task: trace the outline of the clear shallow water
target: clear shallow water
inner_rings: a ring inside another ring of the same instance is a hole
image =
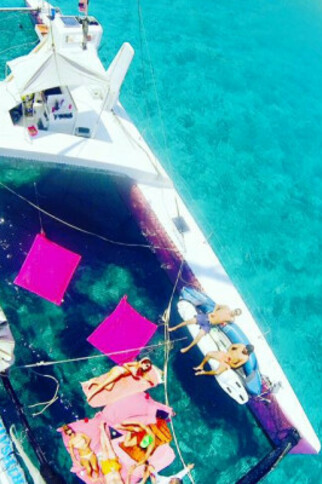
[[[124,40],[132,42],[138,52],[121,97],[123,103],[157,152],[207,233],[212,234],[212,244],[259,322],[282,365],[317,432],[321,436],[320,400],[322,383],[319,355],[321,351],[321,207],[321,167],[320,163],[322,107],[321,87],[322,75],[322,6],[317,2],[243,2],[207,2],[199,3],[177,1],[172,3],[162,0],[156,3],[140,3],[150,52],[141,42],[139,15],[136,2],[105,3],[91,2],[91,11],[103,24],[106,36],[100,51],[106,65]],[[246,437],[249,416],[232,406],[228,407],[229,419],[217,405],[214,412],[203,413],[217,429],[205,433],[211,441],[209,453],[216,453],[216,470],[210,475],[200,461],[199,482],[233,482],[242,467],[258,459],[267,449],[267,443],[260,433]],[[289,456],[266,481],[270,483],[320,482],[321,457]],[[154,95],[153,82],[148,63],[149,56],[152,61],[168,142],[166,147]],[[192,381],[179,378],[197,409],[201,401],[194,402]],[[21,30],[9,29],[3,24],[3,38],[15,35],[20,40]],[[65,0],[58,3],[67,14],[76,12],[70,1]]]

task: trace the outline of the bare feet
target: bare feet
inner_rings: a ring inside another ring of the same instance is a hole
[[[197,371],[195,374],[195,376],[198,376],[206,374],[205,373],[205,371],[203,370],[199,370],[201,371]]]
[[[196,367],[192,367],[194,368],[192,369],[196,371],[203,370],[203,366],[200,365]]]
[[[182,353],[187,353],[185,352],[189,351],[189,348],[183,348],[179,351]]]
[[[177,328],[175,327],[168,327],[168,331],[171,332],[175,330]]]

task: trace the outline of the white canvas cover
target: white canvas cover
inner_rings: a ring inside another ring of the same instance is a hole
[[[75,86],[91,84],[99,84],[107,88],[108,80],[103,67],[96,55],[91,49],[77,52],[71,51],[58,52],[52,49],[40,49],[42,50],[15,59],[7,63],[11,70],[17,90],[21,96],[38,92],[51,88],[59,86]]]

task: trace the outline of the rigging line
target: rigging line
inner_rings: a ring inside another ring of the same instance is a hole
[[[8,52],[8,51],[19,47],[20,48],[22,47],[31,45],[36,44],[40,41],[37,40],[35,41],[33,41],[25,43],[15,45],[1,51],[0,50],[0,55],[4,54],[4,53]]]
[[[140,28],[139,29],[140,50],[141,54],[141,64],[143,80],[143,84],[145,88],[143,89],[145,102],[144,105],[145,115],[147,119],[150,126],[150,131],[152,131],[151,128],[151,122],[152,118],[148,102],[148,98],[146,94],[147,90],[147,82],[146,73],[143,55],[143,41],[142,32]],[[138,15],[140,21],[140,3],[138,0]],[[140,22],[139,25],[140,27]]]
[[[122,354],[127,353],[133,351],[148,349],[158,349],[170,343],[161,342],[157,344],[123,350],[100,355],[96,355],[67,359],[51,361],[40,361],[35,363],[24,365],[16,366],[12,367],[11,371],[18,369],[23,369],[44,366],[49,366],[59,364],[69,363],[83,361],[93,359],[101,358],[105,358],[110,356]],[[177,342],[182,341],[187,339],[187,337],[183,337],[171,341],[171,344]]]
[[[153,65],[152,63],[151,56],[145,30],[142,12],[140,0],[138,0],[138,8],[140,27],[142,29],[143,39],[146,46],[147,55],[152,79],[153,83],[154,92],[160,120],[161,123],[162,133],[164,140],[166,151],[166,157],[169,163],[170,162],[168,152],[168,141],[166,133],[165,126],[162,114],[160,101],[157,88],[156,82],[156,78]]]
[[[53,396],[50,400],[43,402],[36,403],[31,405],[28,405],[28,408],[33,408],[39,406],[43,406],[43,408],[39,411],[31,414],[34,417],[38,416],[42,414],[52,405],[58,400],[58,392],[60,387],[60,383],[59,382],[54,376],[46,374],[42,374],[34,370],[30,370],[34,373],[42,377],[51,379],[56,382],[56,387],[55,392]]]
[[[84,234],[92,236],[109,243],[115,245],[128,247],[147,248],[151,250],[165,250],[171,252],[176,252],[176,249],[172,248],[163,247],[148,245],[150,244],[129,243],[118,241],[113,240],[91,231],[82,228],[74,225],[58,217],[38,206],[29,200],[25,197],[1,182],[0,181],[0,186],[16,196],[28,204],[32,207],[58,222]]]
[[[129,140],[130,141],[134,142],[134,144],[140,148],[146,155],[150,161],[159,176],[163,176],[162,175],[158,166],[154,158],[155,158],[153,154],[153,157],[148,151],[133,135],[133,134],[128,131],[123,123],[116,113],[113,110],[111,111],[114,116],[116,120],[119,124],[122,130]],[[172,184],[172,180],[170,179],[170,180]]]
[[[140,40],[144,41],[146,48],[147,55],[152,79],[153,83],[154,93],[156,101],[164,143],[165,149],[165,156],[167,163],[168,169],[171,165],[171,162],[169,154],[169,147],[168,138],[163,117],[161,107],[160,98],[158,92],[155,73],[151,57],[149,46],[147,39],[146,34],[142,12],[140,0],[138,0],[138,11],[140,31]],[[174,197],[179,216],[180,215],[178,201],[178,196],[173,184],[171,176],[171,181],[174,192]],[[184,254],[186,250],[184,234],[181,233],[183,249]],[[173,220],[169,212],[166,200],[164,200],[164,204],[168,215],[170,220]],[[162,197],[164,198],[164,192],[161,188]],[[143,50],[142,55],[143,57]]]
[[[39,201],[39,196],[37,188],[37,185],[35,181],[34,183],[34,187],[35,191],[36,199],[38,210],[39,220],[41,232],[43,235],[45,232],[43,226],[41,215],[41,211],[38,209],[40,208]]]
[[[182,260],[180,265],[175,283],[173,287],[168,306],[167,307],[164,313],[164,335],[166,343],[164,347],[164,354],[165,358],[163,372],[164,370],[164,384],[165,402],[167,406],[170,406],[168,391],[168,366],[171,348],[171,342],[168,329],[172,303],[174,296],[180,277],[184,264],[184,260]],[[184,460],[179,444],[177,436],[175,430],[172,417],[170,417],[170,424],[173,436],[173,439],[177,449],[178,454],[184,468],[188,467],[187,466]],[[196,484],[192,476],[190,471],[188,471],[188,476],[192,484]]]
[[[159,176],[162,176],[154,155],[149,153],[149,152],[127,129],[123,124],[122,121],[113,110],[112,113],[119,124],[122,130],[129,140],[134,142],[134,144],[140,148],[146,155],[155,169]],[[174,201],[177,214],[181,216],[178,200],[178,195],[172,180],[172,178],[167,177],[171,184],[170,186],[174,193]],[[167,214],[172,224],[173,224],[172,218],[169,212],[168,205],[166,202],[169,196],[165,197],[164,190],[165,189],[161,188],[161,195],[164,202],[164,206]],[[181,237],[182,249],[182,255],[186,253],[186,248],[184,236],[184,233],[179,231]],[[175,252],[175,249],[164,248],[164,250],[173,251]],[[156,249],[160,249],[160,247],[153,247]],[[178,250],[181,253],[180,247]]]

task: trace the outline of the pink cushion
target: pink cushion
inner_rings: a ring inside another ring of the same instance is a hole
[[[116,308],[111,315],[107,317],[87,339],[91,344],[103,353],[108,355],[112,360],[118,364],[134,360],[142,349],[152,337],[156,330],[157,326],[141,315],[127,302],[127,296],[124,296],[121,300]],[[125,351],[133,348],[133,351]],[[119,354],[110,354],[120,352]]]
[[[66,249],[50,241],[42,234],[38,234],[35,238],[32,246],[27,256],[19,273],[14,282],[19,286],[24,288],[58,305],[62,303],[65,292],[72,277],[81,259],[81,256]]]

